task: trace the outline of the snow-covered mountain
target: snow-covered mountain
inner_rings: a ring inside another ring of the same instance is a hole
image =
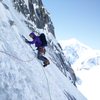
[[[96,97],[96,100],[99,100],[100,98],[99,94],[100,82],[99,75],[100,77],[100,50],[95,50],[83,44],[77,40],[75,39],[69,39],[71,40],[61,41],[60,40],[61,46],[62,44],[63,49],[68,61],[70,62],[76,74],[77,78],[77,82],[78,82],[77,86],[80,91],[86,96],[88,100],[95,100]]]
[[[79,91],[75,86],[76,78],[75,74],[70,64],[66,59],[59,44],[58,43],[55,38],[54,29],[53,24],[46,9],[43,6],[43,4],[41,0],[0,0],[0,100],[86,100],[86,99]],[[46,49],[46,56],[50,61],[50,65],[47,66],[49,67],[43,68],[43,67],[40,61],[38,60],[36,55],[37,51],[34,45],[30,47],[29,45],[24,42],[21,36],[22,35],[23,35],[28,39],[30,39],[29,34],[29,33],[33,31],[34,31],[36,35],[39,35],[39,33],[44,32],[46,36],[48,42],[48,46]]]
[[[70,39],[68,40],[63,41],[65,40],[61,41],[60,42],[61,46],[62,44],[63,52],[64,52],[67,59],[67,62],[68,60],[71,64],[72,65],[75,67],[76,65],[77,68],[81,66],[81,68],[85,68],[85,66],[87,70],[90,65],[91,67],[96,65],[100,65],[100,50],[95,50],[89,47],[75,39]],[[88,67],[86,67],[87,64]]]
[[[87,52],[87,48],[89,50],[90,49],[92,48],[90,48],[85,45],[81,43],[77,40],[73,38],[68,40],[59,41],[62,46],[64,52],[66,56],[68,61],[72,64],[75,62],[76,62],[77,59],[79,59],[79,56],[83,55],[86,50]]]

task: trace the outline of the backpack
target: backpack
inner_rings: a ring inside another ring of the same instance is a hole
[[[44,33],[41,33],[39,37],[42,43],[41,47],[42,46],[47,46],[47,41]]]

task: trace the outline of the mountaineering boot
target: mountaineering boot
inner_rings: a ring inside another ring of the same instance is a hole
[[[49,60],[44,61],[46,62],[42,62],[45,64],[43,66],[45,67],[50,64]]]

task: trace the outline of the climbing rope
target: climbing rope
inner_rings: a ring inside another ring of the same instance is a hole
[[[33,61],[33,59],[27,60],[23,60],[15,56],[4,51],[0,51],[2,53],[14,58],[18,60],[19,61],[24,62],[28,62]],[[42,69],[46,79],[48,88],[50,100],[52,100],[50,92],[49,82],[45,72],[43,66]]]
[[[28,62],[33,61],[33,59],[27,60],[23,60],[15,56],[4,51],[0,51],[2,53],[14,58],[22,62]]]
[[[48,89],[50,100],[52,100],[50,91],[49,82],[45,71],[43,67],[42,68],[43,72],[45,76],[45,78],[47,82]]]
[[[13,55],[8,53],[9,52],[4,51],[0,51],[2,53],[14,58],[18,60],[19,61],[24,62],[28,62],[33,61],[33,59],[27,60],[23,60]],[[43,66],[42,68],[43,72],[45,76],[45,78],[47,82],[48,89],[50,100],[52,100],[50,91],[49,82],[45,72]],[[33,51],[34,51],[34,50],[31,45],[29,45]],[[36,32],[36,31],[35,30],[35,32]],[[38,32],[37,31],[37,33],[38,33]],[[21,35],[20,34],[20,36],[21,36]]]

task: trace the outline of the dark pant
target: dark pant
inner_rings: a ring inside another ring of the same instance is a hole
[[[43,53],[42,53],[38,50],[37,58],[43,61],[44,62],[48,60],[47,58],[43,56]]]

